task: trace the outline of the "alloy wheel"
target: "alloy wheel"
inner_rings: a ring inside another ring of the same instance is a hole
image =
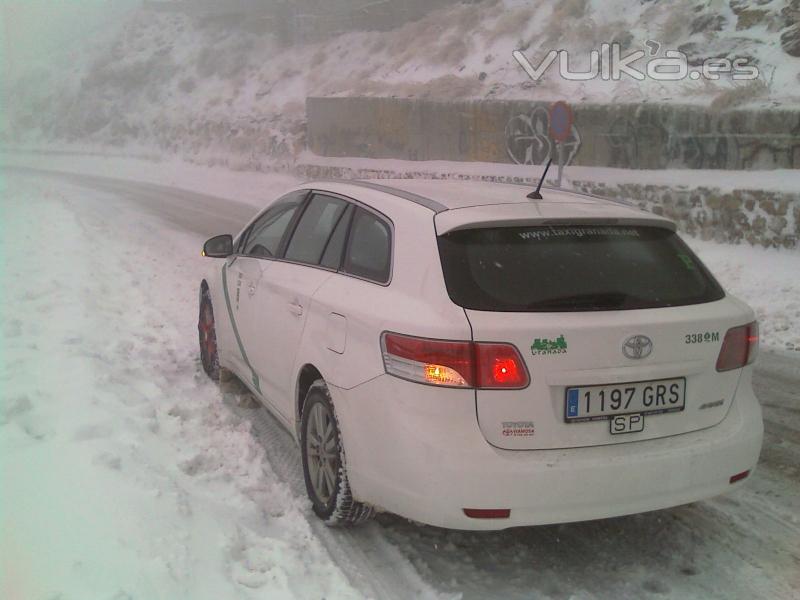
[[[333,416],[328,408],[322,403],[316,402],[311,407],[307,425],[306,446],[308,469],[312,488],[321,503],[327,504],[336,492],[336,482],[340,464],[336,426]]]

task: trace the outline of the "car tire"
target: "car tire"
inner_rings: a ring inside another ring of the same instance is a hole
[[[210,292],[206,286],[201,291],[198,324],[199,341],[201,362],[204,370],[209,377],[214,381],[220,381],[220,373],[219,358],[213,309]]]
[[[371,506],[355,501],[348,482],[346,464],[340,429],[328,389],[323,380],[319,379],[311,385],[305,399],[301,422],[301,444],[303,471],[307,492],[315,514],[329,526],[352,526],[368,520],[374,515],[374,510]]]

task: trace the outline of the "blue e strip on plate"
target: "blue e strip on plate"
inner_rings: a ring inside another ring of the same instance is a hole
[[[567,417],[577,417],[579,410],[579,389],[573,388],[568,390],[567,403]]]

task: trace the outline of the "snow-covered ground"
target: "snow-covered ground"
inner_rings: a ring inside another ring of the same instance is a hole
[[[5,599],[176,598],[459,598],[761,598],[792,599],[800,596],[800,470],[800,416],[796,410],[800,367],[796,353],[762,354],[756,383],[767,417],[767,437],[761,467],[748,486],[726,497],[672,510],[604,521],[485,534],[451,532],[413,524],[389,515],[354,533],[328,530],[316,522],[303,496],[296,450],[285,433],[235,385],[221,390],[203,376],[196,353],[197,284],[207,263],[197,255],[203,236],[168,215],[172,196],[163,194],[164,221],[152,205],[138,204],[138,196],[157,192],[131,182],[128,194],[93,189],[96,181],[9,170],[2,173],[0,324],[0,597]],[[758,309],[767,348],[800,347],[798,293],[799,253],[691,242],[726,286]],[[238,200],[257,208],[294,182],[288,175],[241,173],[176,164],[84,159],[82,172],[161,184]],[[221,198],[218,221],[227,223],[233,213]]]
[[[196,289],[199,257],[197,239],[123,207],[109,204],[104,194],[71,187],[60,182],[10,178],[3,192],[2,384],[0,459],[2,474],[2,565],[0,597],[16,600],[44,598],[360,598],[309,526],[307,511],[274,474],[250,432],[250,426],[225,406],[218,389],[196,367]]]

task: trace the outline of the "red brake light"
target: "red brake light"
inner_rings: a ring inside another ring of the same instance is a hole
[[[387,373],[413,381],[443,386],[490,389],[495,388],[525,388],[529,382],[528,372],[518,351],[513,345],[507,344],[441,340],[413,337],[387,332],[382,335],[382,345],[384,364]]]
[[[752,363],[755,359],[757,352],[759,335],[757,321],[746,325],[735,327],[728,330],[723,341],[715,369],[720,372],[736,369]]]
[[[513,346],[508,344],[484,343],[476,343],[477,365],[477,388],[522,388],[527,386],[529,382],[528,374],[517,349]]]

